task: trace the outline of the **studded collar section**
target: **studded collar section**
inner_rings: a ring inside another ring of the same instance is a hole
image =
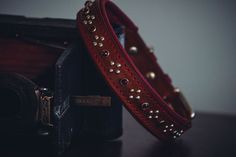
[[[178,138],[187,130],[191,127],[191,121],[193,113],[185,99],[179,90],[173,87],[171,80],[162,70],[158,64],[156,58],[150,49],[145,44],[138,33],[138,29],[128,17],[112,2],[108,0],[97,0],[93,1],[87,1],[84,8],[77,14],[77,22],[79,31],[86,47],[91,57],[106,81],[111,88],[116,94],[136,120],[155,136],[162,140],[169,140]],[[126,34],[125,48],[122,47],[112,27],[112,24],[119,24],[125,26],[125,36]]]

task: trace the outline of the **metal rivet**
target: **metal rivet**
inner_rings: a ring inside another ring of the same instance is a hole
[[[155,119],[158,119],[158,116],[155,116]]]
[[[90,15],[87,15],[86,18],[87,19],[89,20],[91,17]]]
[[[92,24],[94,23],[90,20],[89,19],[88,24],[92,25],[90,24]]]
[[[150,79],[154,80],[156,76],[157,75],[153,72],[148,72],[146,75],[147,78]]]
[[[89,23],[87,22],[89,21],[85,20],[82,22],[86,25]]]
[[[174,136],[172,137],[175,139],[178,137]]]
[[[149,52],[152,53],[156,52],[155,51],[154,47],[152,46],[149,47]]]
[[[183,133],[185,131],[182,130],[179,132]]]
[[[174,127],[174,124],[171,124],[171,127]]]
[[[124,86],[126,86],[129,82],[130,81],[126,78],[124,78],[120,80],[120,84]]]
[[[109,69],[110,74],[111,73],[115,71],[113,69]]]
[[[154,117],[150,116],[147,118],[151,119]]]
[[[141,93],[141,90],[140,89],[135,92],[140,93]]]
[[[136,98],[138,101],[141,97],[140,96],[136,96]]]
[[[91,15],[91,19],[94,20],[95,18],[95,16],[93,15]]]
[[[165,128],[166,128],[170,127],[166,125]]]
[[[136,90],[132,89],[131,88],[130,92],[134,92]]]
[[[93,45],[96,46],[97,46],[97,42],[93,42]]]
[[[106,39],[104,37],[100,37],[101,41],[104,41]]]
[[[132,95],[130,95],[129,98],[132,99],[135,97]]]
[[[143,110],[147,110],[145,109],[149,108],[150,104],[149,106],[149,103],[146,102],[141,105],[141,106]]]
[[[136,54],[138,52],[138,48],[134,46],[133,46],[129,48],[129,53],[132,54]]]
[[[98,45],[99,47],[103,47],[103,43],[99,43]]]
[[[159,124],[162,124],[166,121],[163,120],[159,122],[161,123]]]
[[[153,114],[153,110],[150,110],[149,113],[152,114]]]
[[[93,37],[97,40],[100,38],[98,37],[100,36],[96,35]]]
[[[87,7],[85,7],[83,11],[84,11],[85,14],[89,14],[90,12],[89,8]]]
[[[159,113],[159,110],[156,110],[155,113]]]
[[[120,63],[116,63],[118,64],[116,65],[118,68],[122,66]]]
[[[120,74],[122,72],[120,70],[116,70],[116,74]]]
[[[174,129],[169,129],[169,131],[172,131]]]
[[[42,129],[38,131],[38,134],[41,136],[48,136],[49,134],[49,132],[45,130],[42,130]]]
[[[111,54],[110,53],[108,50],[103,50],[101,53],[102,56],[107,57]]]
[[[96,32],[96,27],[95,26],[91,26],[90,28],[90,32]]]
[[[164,133],[168,131],[167,130],[163,130]]]
[[[112,61],[110,63],[111,66],[115,65],[115,63],[116,62]]]

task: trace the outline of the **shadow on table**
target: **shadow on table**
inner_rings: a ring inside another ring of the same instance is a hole
[[[173,143],[162,143],[160,142],[152,146],[148,152],[147,153],[147,157],[187,157],[191,156],[191,150],[189,146],[181,140],[180,140]]]

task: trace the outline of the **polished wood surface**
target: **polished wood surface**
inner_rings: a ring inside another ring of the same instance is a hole
[[[162,143],[154,137],[149,133],[140,125],[124,110],[124,115],[123,119],[124,123],[124,132],[123,136],[119,139],[114,141],[104,142],[94,140],[80,141],[72,146],[71,149],[66,152],[64,156],[69,157],[159,157],[209,157],[213,156],[216,157],[220,156],[231,157],[236,157],[236,134],[236,116],[231,116],[220,114],[201,113],[197,113],[195,120],[194,118],[193,128],[183,135],[176,143],[168,144]],[[41,151],[37,152],[29,148],[6,148],[3,144],[0,148],[5,150],[0,152],[2,157],[4,151],[4,157],[9,156],[13,157],[16,156],[30,156],[39,157],[43,156],[45,157],[51,155],[44,155]],[[32,143],[32,145],[37,145],[36,143]],[[40,146],[37,147],[40,149]],[[23,140],[22,143],[23,146]]]

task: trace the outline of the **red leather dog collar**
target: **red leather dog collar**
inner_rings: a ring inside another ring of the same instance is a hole
[[[99,70],[109,85],[123,103],[124,105],[137,121],[141,123],[144,127],[161,140],[166,140],[175,139],[183,134],[188,129],[191,127],[191,119],[193,118],[194,114],[186,101],[180,91],[172,86],[170,78],[160,68],[154,55],[142,40],[138,33],[138,29],[128,17],[112,2],[108,0],[97,0],[93,1],[87,1],[84,8],[78,13],[77,19],[79,32],[90,55]],[[122,47],[112,27],[112,24],[119,24],[124,26],[126,31],[125,48]]]

